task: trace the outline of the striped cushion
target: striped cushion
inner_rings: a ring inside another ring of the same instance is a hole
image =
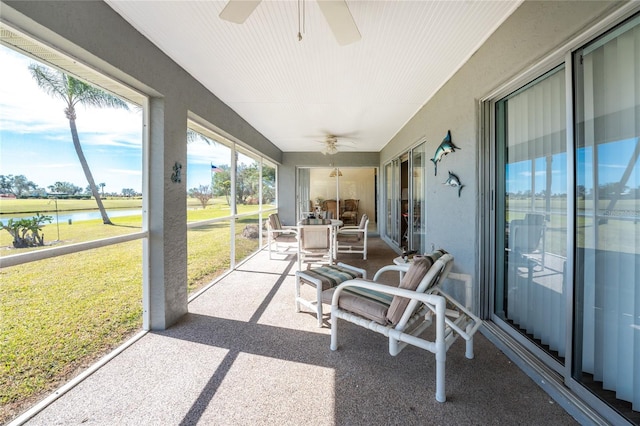
[[[329,219],[305,219],[300,222],[301,225],[329,225],[331,224],[331,220]]]
[[[339,299],[338,304],[340,308],[383,325],[387,325],[387,311],[392,300],[392,296],[367,289],[356,287],[350,287],[342,292]],[[335,289],[322,292],[322,301],[327,304],[331,304],[333,295]]]
[[[325,290],[336,286],[345,281],[356,278],[361,278],[362,274],[358,272],[337,266],[329,265],[304,271],[299,273],[300,278],[304,281],[305,276],[320,280],[322,284],[322,289]]]
[[[416,290],[418,286],[431,267],[442,255],[446,253],[444,250],[437,250],[432,253],[414,261],[400,283],[399,288],[411,290]],[[405,311],[410,300],[399,296],[395,296],[392,301],[387,314],[387,319],[389,323],[395,326],[400,320]],[[429,289],[427,287],[425,291]]]

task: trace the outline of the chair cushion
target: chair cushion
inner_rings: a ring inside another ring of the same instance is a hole
[[[426,274],[431,267],[442,255],[446,253],[444,250],[437,250],[430,254],[413,261],[409,269],[400,283],[399,288],[415,291]],[[386,318],[390,324],[395,325],[399,322],[409,303],[409,299],[399,296],[395,296],[389,307]]]
[[[279,215],[275,213],[269,215],[269,223],[272,230],[273,231],[282,229],[282,226],[279,217]],[[281,233],[273,232],[272,234],[274,238],[277,238],[280,234]]]
[[[371,290],[355,287],[350,287],[342,292],[338,301],[338,305],[340,308],[383,325],[388,325],[387,312],[392,299],[390,295],[385,294]],[[322,303],[331,304],[333,295],[335,288],[333,288],[322,292]]]
[[[298,240],[297,236],[293,234],[287,233],[277,233],[279,234],[272,239],[276,241],[276,242],[283,243],[296,243]]]
[[[332,223],[330,219],[305,219],[300,222],[301,225],[329,225]]]
[[[356,278],[361,278],[362,274],[356,271],[332,265],[328,265],[308,270],[296,272],[302,281],[309,277],[320,280],[322,284],[322,289],[324,290],[335,287],[345,281]]]
[[[337,240],[340,242],[345,242],[356,243],[360,242],[362,238],[362,234],[361,232],[355,233],[342,233],[338,232],[337,236]]]

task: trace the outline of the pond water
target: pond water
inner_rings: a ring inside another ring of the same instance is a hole
[[[69,212],[67,211],[58,213],[57,218],[55,212],[43,213],[52,217],[53,219],[52,224],[56,224],[56,218],[59,223],[67,222],[71,219],[72,222],[91,220],[101,218],[100,212],[96,210],[97,211],[81,211]],[[137,215],[141,215],[141,210],[137,209],[127,209],[123,210],[107,210],[107,213],[110,218]],[[0,220],[6,223],[10,219],[18,220],[24,218],[30,218],[36,215],[34,214],[25,214],[27,215],[13,216],[0,216]]]

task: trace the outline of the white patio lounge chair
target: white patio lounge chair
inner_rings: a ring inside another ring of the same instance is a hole
[[[440,250],[406,265],[392,265],[381,268],[374,277],[374,281],[359,279],[345,281],[337,287],[323,292],[323,302],[331,296],[331,350],[338,349],[338,319],[342,319],[384,335],[389,338],[389,352],[393,357],[409,344],[434,353],[436,360],[436,401],[446,402],[445,385],[445,371],[446,351],[460,335],[467,341],[465,357],[473,359],[473,336],[482,322],[477,316],[442,290],[439,286],[447,277],[461,279],[466,283],[468,296],[471,289],[471,278],[460,274],[449,274],[454,258],[449,254]],[[397,288],[375,282],[382,273],[388,271],[405,271],[404,277]],[[431,341],[420,335],[435,321],[435,340]]]

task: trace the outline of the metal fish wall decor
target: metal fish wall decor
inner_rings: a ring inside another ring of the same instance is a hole
[[[458,197],[460,197],[460,193],[464,185],[462,185],[457,175],[449,171],[449,175],[448,179],[442,184],[448,185],[455,188],[456,186],[458,189]]]
[[[434,156],[431,160],[435,166],[435,174],[437,177],[437,168],[438,162],[440,162],[443,156],[444,156],[451,152],[455,152],[456,149],[461,149],[454,145],[451,139],[451,134],[450,129],[442,142],[438,147],[435,152]]]

